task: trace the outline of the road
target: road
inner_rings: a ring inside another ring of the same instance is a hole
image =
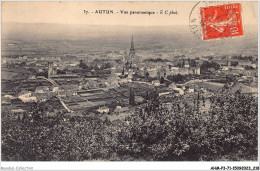
[[[68,112],[72,112],[72,110],[70,110],[66,104],[64,102],[59,96],[59,92],[57,96],[56,96],[59,100],[62,105]],[[59,86],[54,80],[46,78],[42,76],[38,76],[40,77],[37,77],[37,79],[44,79],[50,82],[51,84],[56,86],[59,87]]]

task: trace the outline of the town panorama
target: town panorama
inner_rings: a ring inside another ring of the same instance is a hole
[[[1,76],[1,101],[2,109],[1,114],[2,132],[1,136],[2,161],[138,161],[240,161],[257,160],[257,156],[258,70],[257,36],[211,41],[202,41],[195,38],[188,32],[183,34],[183,28],[177,26],[152,28],[120,26],[104,26],[96,33],[97,26],[86,26],[87,32],[79,32],[72,37],[69,33],[65,34],[63,28],[74,30],[69,26],[38,24],[19,24],[10,23],[5,25],[9,32],[12,28],[24,30],[6,35],[2,41]],[[37,37],[37,32],[48,28],[53,34],[42,33]],[[59,34],[67,36],[59,38]],[[60,31],[54,32],[54,28]],[[89,35],[88,39],[83,35]],[[122,31],[113,32],[118,29]],[[106,28],[106,32],[101,31]]]

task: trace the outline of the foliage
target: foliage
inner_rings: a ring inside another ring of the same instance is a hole
[[[206,161],[233,160],[257,160],[257,123],[258,117],[257,98],[250,95],[244,95],[239,92],[233,94],[227,91],[216,95],[211,100],[211,105],[209,113],[201,113],[192,106],[181,97],[175,97],[172,101],[172,105],[160,104],[158,93],[147,93],[148,104],[141,108],[137,108],[135,114],[127,117],[125,121],[112,123],[107,119],[101,120],[99,116],[84,116],[83,118],[75,117],[69,121],[61,114],[54,117],[33,119],[27,118],[19,120],[11,120],[9,116],[10,114],[8,110],[2,110],[2,160],[7,161],[12,161],[16,160],[23,161],[62,161],[105,160],[148,160],[195,161],[202,160]],[[37,117],[37,106],[31,109]]]
[[[188,104],[183,103],[180,99],[175,99],[175,103],[171,106],[171,110],[168,110],[167,107],[160,104],[158,108],[154,108],[154,104],[147,105],[145,111],[141,111],[132,116],[127,119],[129,123],[129,127],[125,128],[125,134],[121,134],[121,138],[120,142],[129,148],[123,150],[122,154],[132,154],[136,157],[140,157],[145,160],[204,160],[208,161],[215,160],[255,160],[257,156],[257,99],[251,96],[246,96],[238,93],[234,94],[226,93],[212,99],[212,106],[209,114],[199,113],[192,109],[188,108]]]
[[[113,128],[108,125],[108,123],[104,123],[100,120],[96,119],[74,119],[76,121],[66,122],[61,118],[50,118],[39,121],[31,122],[27,121],[23,122],[16,121],[12,123],[5,120],[3,123],[2,128],[6,128],[3,131],[2,157],[3,160],[38,161],[42,161],[53,160],[57,161],[88,160],[95,160],[99,159],[101,160],[110,159],[109,152],[113,153],[115,146],[113,140]]]
[[[225,79],[226,82],[224,82],[230,84],[232,82],[237,82],[237,80],[235,76],[231,75],[226,75],[225,77],[226,81]]]
[[[202,64],[200,69],[202,74],[207,72],[210,68],[215,68],[213,69],[217,70],[221,67],[220,66],[218,63],[214,62],[212,62],[204,61],[203,64]]]
[[[47,79],[48,75],[48,71],[43,71],[45,72],[38,72],[36,73],[36,77],[41,76],[46,77]]]
[[[252,70],[255,69],[251,66],[245,66],[245,69],[248,70]]]
[[[98,59],[95,59],[91,65],[89,66],[86,64],[81,60],[80,61],[79,68],[81,68],[85,70],[90,70],[94,69],[97,70],[108,69],[112,67],[113,66],[109,63],[105,63],[103,62],[100,68],[97,66],[98,61],[100,61],[101,64],[102,60]]]
[[[79,68],[86,69],[88,69],[88,66],[84,63],[82,62],[84,61],[80,60]]]
[[[168,80],[178,83],[183,82],[186,78],[187,77],[180,74],[176,74],[178,75],[168,75],[167,78]]]
[[[253,61],[254,61],[254,57],[249,55],[249,56],[235,55],[234,56],[233,54],[232,59],[240,60]]]
[[[189,62],[190,67],[196,67],[197,65],[195,59],[190,59],[188,60]]]
[[[133,106],[134,104],[135,106],[135,99],[134,90],[131,86],[130,91],[129,95],[130,93],[129,100],[129,104]]]
[[[238,62],[236,61],[232,61],[231,64],[231,66],[237,66],[238,64]]]
[[[116,59],[115,62],[119,63],[117,64],[122,64],[123,63],[121,59]]]
[[[163,84],[165,81],[164,77],[161,77],[160,80],[160,84]]]
[[[154,58],[150,58],[146,59],[142,62],[171,62],[167,59],[158,58],[152,59]]]
[[[66,70],[65,69],[63,70],[58,69],[57,72],[57,74],[66,74]]]

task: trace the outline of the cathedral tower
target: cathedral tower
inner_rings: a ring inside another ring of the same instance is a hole
[[[130,55],[125,54],[125,68],[126,70],[134,68],[133,67],[133,64],[135,67],[137,63],[138,65],[138,61],[135,54],[134,42],[133,41],[133,36],[132,36],[130,49],[129,54]]]
[[[133,36],[132,35],[131,45],[129,55],[130,61],[132,61],[135,57],[135,52],[133,40]]]

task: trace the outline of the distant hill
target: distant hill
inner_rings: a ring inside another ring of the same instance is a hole
[[[75,25],[53,24],[35,24],[13,23],[2,23],[2,42],[4,47],[6,42],[12,43],[16,41],[29,42],[35,42],[50,41],[58,43],[57,47],[53,47],[57,50],[59,50],[59,45],[69,47],[73,46],[74,50],[78,46],[84,50],[87,50],[80,46],[82,46],[100,49],[124,49],[129,48],[129,46],[131,35],[134,35],[134,41],[137,50],[143,51],[153,49],[158,49],[158,51],[173,50],[183,51],[189,57],[216,55],[241,54],[249,54],[255,56],[257,55],[257,44],[258,40],[257,36],[257,25],[248,26],[244,26],[245,36],[241,37],[209,41],[203,41],[193,36],[188,27],[184,26],[152,26],[148,27],[130,26],[108,26],[86,25]]]

